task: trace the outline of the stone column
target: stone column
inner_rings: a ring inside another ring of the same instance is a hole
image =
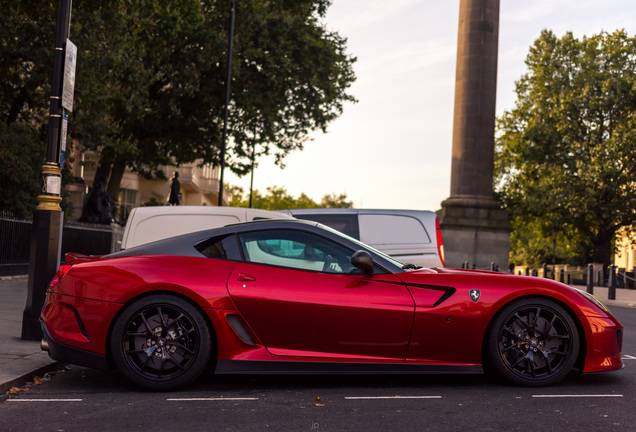
[[[460,267],[465,262],[483,269],[489,268],[493,261],[503,271],[507,270],[509,259],[509,235],[511,230],[506,213],[499,206],[493,197],[494,143],[499,15],[499,0],[460,0],[457,61],[452,151],[451,184],[451,196],[442,203],[442,209],[438,211],[443,236],[446,262],[446,267]]]

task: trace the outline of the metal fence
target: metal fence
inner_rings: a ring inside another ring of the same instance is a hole
[[[613,266],[605,267],[601,264],[595,263],[582,266],[577,266],[560,264],[554,265],[544,264],[539,268],[535,268],[524,266],[515,267],[512,273],[521,276],[529,276],[546,278],[556,280],[569,285],[592,286],[609,286],[613,274],[613,282],[615,288],[621,288],[636,289],[636,271],[629,272],[624,269]],[[495,263],[491,263],[490,267],[486,268],[480,268],[475,265],[465,261],[460,268],[465,269],[488,270],[496,272],[501,271]]]
[[[10,213],[4,212],[0,212],[0,276],[23,274],[27,274],[29,262],[30,246],[32,226],[32,220],[23,220],[15,218]]]
[[[19,219],[6,212],[0,212],[0,276],[23,275],[28,274],[30,257],[32,228],[32,220]],[[107,254],[117,249],[117,242],[121,237],[121,228],[105,225],[78,223],[64,223],[62,235],[62,261],[66,252],[75,252],[87,255],[100,255]]]

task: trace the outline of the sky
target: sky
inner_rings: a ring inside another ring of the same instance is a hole
[[[302,151],[295,151],[285,158],[286,167],[282,169],[275,165],[273,158],[261,158],[254,173],[254,188],[264,193],[269,186],[283,186],[293,197],[304,193],[318,202],[326,194],[345,194],[356,208],[371,208],[437,210],[450,194],[452,127],[459,6],[459,0],[334,0],[323,23],[327,29],[347,38],[348,54],[357,57],[354,69],[358,80],[348,90],[359,102],[345,104],[343,114],[329,125],[327,133],[314,133]],[[544,29],[552,30],[559,38],[569,30],[578,38],[624,28],[631,37],[636,36],[636,2],[632,0],[535,0],[531,1],[501,0],[498,61],[497,116],[513,108],[516,98],[514,91],[515,82],[526,72],[525,61],[529,48]],[[224,182],[249,190],[250,176],[237,177],[227,170]]]

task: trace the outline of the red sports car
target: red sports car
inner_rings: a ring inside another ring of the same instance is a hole
[[[55,360],[98,368],[117,368],[132,381],[148,389],[167,390],[192,383],[209,366],[219,373],[478,373],[490,368],[511,383],[532,386],[553,384],[575,369],[588,373],[621,369],[622,326],[598,300],[584,292],[550,280],[487,272],[436,268],[420,269],[397,261],[349,237],[314,222],[290,220],[269,220],[232,225],[163,240],[101,257],[70,256],[50,285],[41,318],[45,338],[42,345]]]

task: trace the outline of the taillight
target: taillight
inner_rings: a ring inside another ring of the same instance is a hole
[[[49,288],[53,286],[58,283],[59,279],[63,276],[69,271],[72,266],[70,265],[61,265],[56,275],[54,276],[49,285]]]
[[[444,254],[443,241],[440,227],[438,219],[436,217],[436,233],[438,252],[442,263],[442,267],[445,266]]]

